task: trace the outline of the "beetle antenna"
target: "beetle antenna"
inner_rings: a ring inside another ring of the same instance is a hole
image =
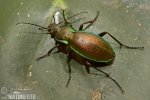
[[[78,19],[74,21],[70,22],[70,24],[72,24],[85,18],[85,17]],[[66,25],[62,25],[60,27],[64,26]]]
[[[15,25],[23,24],[27,24],[35,26],[40,27],[40,29],[50,29],[45,27],[44,27],[40,25],[35,24],[26,22],[20,22]],[[68,19],[70,19],[74,17],[84,13],[89,13],[87,12],[83,11],[85,12],[81,12],[73,15],[67,18]],[[70,23],[74,23],[84,18],[81,18],[72,22]],[[58,25],[64,22],[65,21],[62,21],[58,23]],[[55,21],[55,17],[53,16],[54,21]]]
[[[63,11],[63,18],[66,26],[67,25],[71,25],[70,22],[68,22],[65,16],[65,10],[61,10]]]
[[[93,26],[93,24],[97,19],[99,15],[99,11],[98,10],[97,14],[93,20],[91,21],[86,22],[81,25],[83,25],[89,23],[91,24],[87,25],[84,29],[85,30],[91,26],[92,24]]]
[[[74,21],[70,22],[72,24],[81,20],[85,18],[85,17],[78,19]]]
[[[40,25],[30,23],[26,22],[20,22],[15,25],[23,24],[26,24],[39,27],[41,29],[50,29],[45,27],[44,27]]]
[[[83,12],[81,12],[73,15],[67,18],[67,20],[79,15],[85,13],[89,13],[85,11]],[[64,22],[65,21],[62,21],[57,24],[60,24]]]

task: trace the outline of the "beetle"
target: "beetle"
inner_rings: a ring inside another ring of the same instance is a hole
[[[16,23],[19,24],[28,24],[40,27],[40,29],[45,29],[51,36],[55,41],[55,46],[51,49],[48,52],[48,53],[38,58],[37,61],[51,55],[52,53],[64,53],[67,57],[67,64],[69,71],[69,78],[66,85],[68,88],[69,83],[71,79],[71,68],[70,64],[71,60],[74,60],[82,65],[84,65],[86,70],[88,74],[97,74],[95,73],[91,73],[90,71],[90,67],[91,67],[99,71],[116,83],[117,87],[118,86],[122,93],[124,92],[123,88],[119,85],[117,81],[110,76],[110,75],[103,71],[98,68],[98,67],[102,67],[107,66],[113,64],[115,57],[115,53],[113,49],[109,43],[105,40],[104,41],[103,36],[107,34],[119,44],[120,48],[123,47],[130,49],[142,49],[145,47],[132,47],[125,45],[109,33],[107,32],[102,32],[98,34],[93,34],[95,33],[84,31],[88,28],[96,21],[99,15],[99,11],[98,10],[96,17],[95,15],[94,19],[83,23],[79,26],[79,30],[76,30],[68,20],[70,18],[66,18],[65,15],[65,10],[62,10],[62,13],[64,21],[64,25],[60,25],[61,22],[56,24],[55,22],[55,18],[54,17],[54,22],[50,24],[47,28],[39,25],[25,22]],[[55,52],[52,51],[55,49],[57,49],[57,51]],[[71,17],[78,15],[78,14],[74,15]],[[85,28],[84,25],[87,25]]]

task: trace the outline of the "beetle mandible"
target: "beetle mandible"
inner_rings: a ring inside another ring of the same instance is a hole
[[[119,85],[117,81],[110,76],[110,75],[103,71],[97,68],[99,67],[103,67],[109,65],[113,63],[115,58],[115,53],[110,44],[105,40],[102,37],[107,34],[119,44],[120,48],[123,47],[130,49],[142,49],[145,47],[132,47],[125,45],[109,33],[107,32],[102,32],[98,34],[97,35],[91,32],[86,32],[85,30],[91,26],[97,19],[99,15],[99,10],[98,12],[94,19],[83,23],[79,26],[79,30],[74,29],[72,25],[73,21],[71,24],[67,19],[70,19],[65,17],[65,12],[63,9],[62,13],[63,12],[64,25],[60,25],[62,22],[56,24],[55,22],[55,18],[54,17],[54,22],[50,24],[47,28],[39,25],[25,22],[16,23],[19,24],[28,24],[40,27],[40,29],[44,29],[48,31],[47,35],[48,34],[52,35],[51,36],[55,41],[55,45],[53,48],[48,51],[48,53],[38,58],[37,61],[41,59],[51,55],[52,53],[61,53],[59,52],[66,54],[67,58],[67,65],[69,69],[69,78],[66,86],[68,86],[71,79],[71,69],[70,64],[71,60],[74,60],[79,63],[85,66],[86,71],[90,74],[90,67],[91,67],[99,71],[116,83],[117,87],[118,86],[122,93],[124,92],[123,88]],[[80,13],[76,14],[69,18],[71,18],[77,15],[82,14]],[[55,50],[57,47],[57,51],[55,52],[53,52],[54,48]],[[83,26],[87,24],[87,26],[85,27]],[[97,73],[93,73],[91,74],[95,74]]]

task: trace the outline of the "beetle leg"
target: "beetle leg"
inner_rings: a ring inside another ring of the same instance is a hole
[[[143,49],[145,47],[132,47],[125,45],[122,43],[109,33],[107,32],[104,32],[97,34],[102,37],[106,34],[107,34],[117,42],[120,46],[120,48],[123,47],[130,49]]]
[[[116,80],[111,77],[110,75],[103,71],[93,66],[88,62],[86,62],[86,66],[85,67],[88,74],[99,75],[96,73],[91,73],[89,68],[91,67],[99,71],[105,75],[105,76],[109,78],[118,86],[122,93],[124,93],[124,90],[123,89]]]
[[[124,92],[124,90],[123,89],[116,80],[111,77],[110,75],[103,71],[95,67],[92,68],[97,69],[95,70],[99,71],[104,74],[106,75],[106,77],[110,78],[118,87],[121,91],[123,94]]]
[[[79,28],[80,31],[83,31],[90,27],[92,24],[93,26],[93,24],[97,19],[99,15],[99,11],[98,10],[97,14],[93,20],[82,23]],[[83,29],[83,25],[86,25],[84,24],[88,24],[88,25]]]
[[[88,74],[90,74],[90,68],[87,66],[85,66],[85,68]]]
[[[71,70],[70,63],[71,59],[70,55],[68,55],[67,60],[67,64],[69,71],[69,78],[67,82],[66,86],[67,88],[69,84],[71,79]]]
[[[102,37],[107,34],[105,33],[107,32],[103,32],[98,34],[101,38]]]
[[[90,71],[90,67],[94,67],[87,61],[86,62],[85,68],[88,74],[97,75],[99,74],[96,73],[91,73]]]
[[[65,25],[69,25],[74,31],[76,31],[70,22],[68,21],[67,20],[65,16],[65,10],[61,10],[63,11],[63,17],[65,24]]]
[[[48,53],[38,58],[37,57],[37,61],[38,61],[48,56],[50,56],[53,50],[58,47],[57,45],[51,49],[47,52]]]

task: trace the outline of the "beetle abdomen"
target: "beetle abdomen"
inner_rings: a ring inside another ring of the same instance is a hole
[[[114,59],[115,55],[115,54],[113,50],[109,44],[102,38],[98,36],[91,33],[79,32],[75,32],[74,34],[73,32],[73,36],[70,40],[69,38],[69,42],[71,49],[72,49],[80,55],[90,60],[98,62],[108,62]]]

